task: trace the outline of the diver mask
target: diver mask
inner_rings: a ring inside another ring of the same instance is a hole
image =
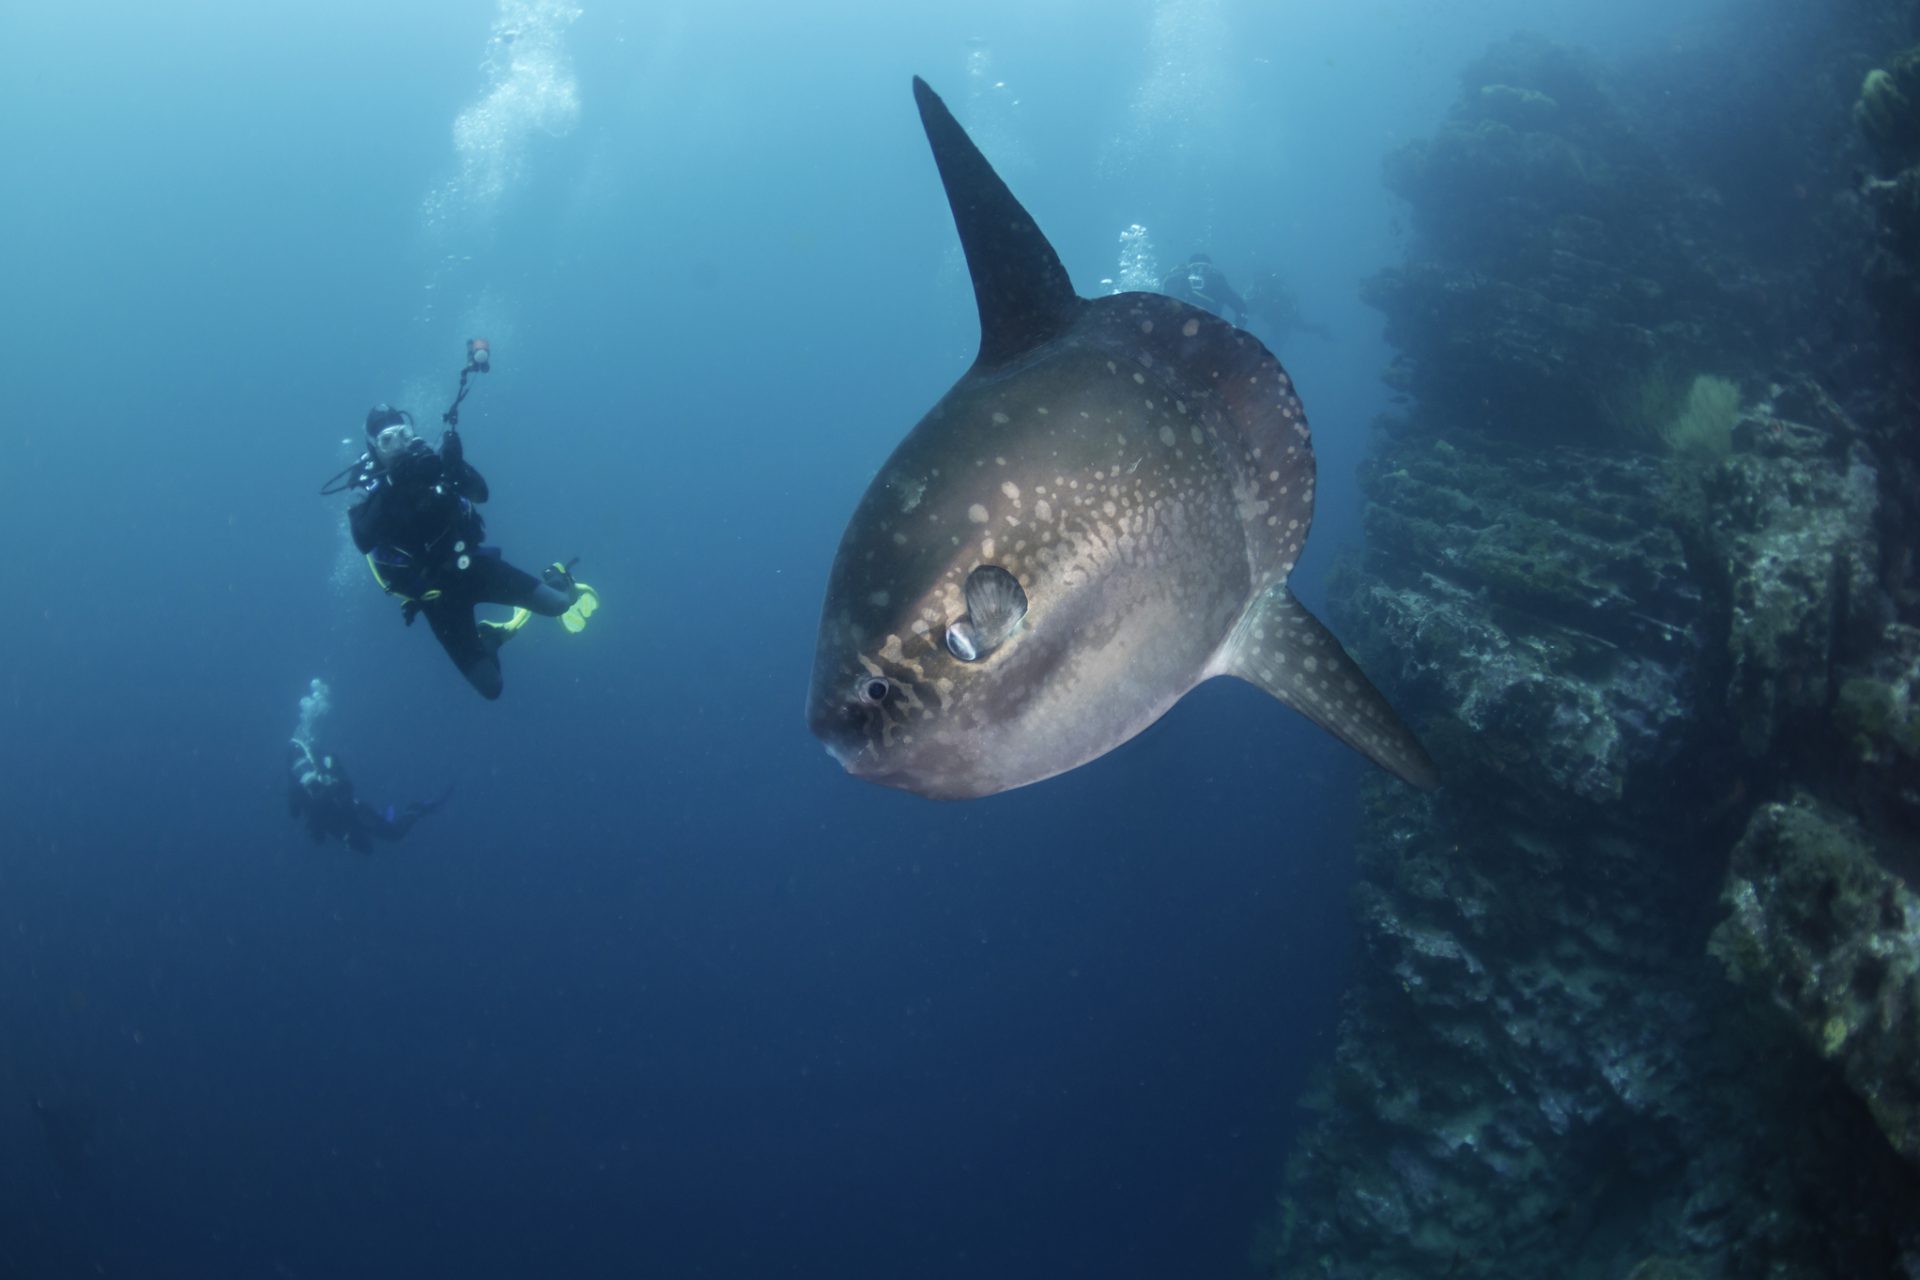
[[[372,446],[376,457],[384,464],[390,464],[407,451],[417,439],[409,423],[401,422],[384,428],[374,436]]]
[[[412,415],[403,410],[394,409],[381,403],[368,412],[365,427],[370,449],[377,461],[388,466],[408,451],[417,439],[413,429]]]

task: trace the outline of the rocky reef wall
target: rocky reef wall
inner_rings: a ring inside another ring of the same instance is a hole
[[[1885,183],[1906,183],[1920,131],[1913,7],[1857,2],[1805,13],[1761,52],[1735,37],[1622,71],[1536,39],[1515,38],[1469,69],[1453,116],[1386,167],[1419,232],[1413,257],[1368,286],[1400,354],[1388,378],[1409,394],[1408,409],[1381,422],[1363,474],[1368,540],[1335,587],[1337,630],[1424,735],[1446,782],[1432,797],[1370,779],[1355,900],[1365,955],[1257,1260],[1276,1277],[1608,1277],[1920,1277],[1920,636],[1915,547],[1920,344],[1903,308],[1919,257]],[[1778,162],[1763,188],[1792,193],[1793,207],[1750,214],[1738,196],[1753,174],[1704,161],[1734,138]],[[1795,100],[1740,115],[1736,89],[1785,82]]]

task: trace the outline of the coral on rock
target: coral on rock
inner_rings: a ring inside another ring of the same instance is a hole
[[[1789,1013],[1810,1046],[1840,1066],[1849,1086],[1862,1098],[1894,1148],[1920,1166],[1920,898],[1878,863],[1869,840],[1856,821],[1804,798],[1761,807],[1735,849],[1724,896],[1731,913],[1712,936],[1712,948],[1736,979],[1762,989]]]
[[[1888,27],[1864,2],[1840,16],[1806,12],[1807,41],[1778,43],[1779,67],[1740,69],[1761,88],[1819,66],[1794,93],[1797,118],[1768,117],[1782,162],[1769,187],[1808,193],[1745,222],[1676,146],[1721,132],[1653,118],[1660,95],[1616,85],[1595,62],[1530,38],[1505,43],[1468,71],[1459,105],[1434,138],[1397,152],[1387,172],[1420,232],[1411,259],[1367,287],[1400,353],[1388,378],[1410,401],[1382,423],[1362,472],[1367,544],[1334,581],[1334,624],[1430,745],[1444,784],[1434,796],[1369,781],[1354,901],[1364,953],[1260,1258],[1278,1277],[1669,1278],[1920,1276],[1920,718],[1920,601],[1915,417],[1858,270],[1886,233],[1863,217],[1846,168],[1808,138],[1899,135],[1893,74],[1856,113],[1859,45]]]

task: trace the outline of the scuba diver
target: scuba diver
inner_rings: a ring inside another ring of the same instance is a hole
[[[1306,318],[1298,299],[1279,270],[1269,269],[1257,274],[1247,288],[1247,313],[1260,324],[1261,335],[1277,353],[1296,332],[1330,342],[1334,336],[1327,325]]]
[[[1240,327],[1245,327],[1247,315],[1246,303],[1229,283],[1221,270],[1203,253],[1196,253],[1161,279],[1160,290],[1164,294],[1200,307]]]
[[[439,809],[451,795],[451,788],[431,802],[411,802],[397,811],[390,805],[379,811],[356,797],[353,785],[334,756],[318,752],[312,743],[296,737],[289,742],[289,815],[304,819],[308,832],[316,843],[338,838],[358,852],[369,852],[373,838],[395,842],[405,836],[419,819]]]
[[[373,838],[394,842],[405,836],[420,818],[438,810],[451,795],[451,787],[433,802],[411,802],[396,812],[392,805],[380,811],[358,799],[352,783],[335,757],[316,748],[315,725],[331,706],[328,686],[317,678],[310,682],[310,692],[300,700],[301,716],[289,744],[288,802],[290,816],[303,819],[315,843],[337,838],[358,852],[369,852]]]
[[[560,619],[569,632],[578,632],[599,605],[596,591],[571,577],[572,562],[551,564],[539,579],[505,561],[497,548],[482,545],[484,522],[476,507],[490,496],[485,479],[465,458],[457,418],[471,375],[490,370],[490,352],[485,339],[470,340],[455,399],[443,416],[446,429],[437,450],[415,435],[412,414],[380,403],[365,416],[368,451],[320,490],[323,494],[357,490],[362,496],[349,512],[352,535],[382,589],[401,599],[405,624],[424,614],[436,638],[463,675],[485,699],[498,699],[504,687],[497,650],[535,614]],[[510,606],[513,612],[505,621],[476,620],[475,607],[482,604]]]

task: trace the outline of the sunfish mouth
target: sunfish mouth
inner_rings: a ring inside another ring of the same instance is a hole
[[[909,772],[884,767],[874,751],[871,743],[862,738],[857,739],[839,735],[823,733],[819,735],[824,750],[849,775],[862,780],[884,786],[911,791],[919,790],[921,785]]]
[[[809,728],[828,754],[848,772],[859,776],[862,763],[871,766],[871,747],[859,719],[825,701],[815,700],[809,711]]]
[[[822,744],[825,751],[845,770],[850,773],[858,774],[860,765],[870,754],[866,744],[844,744],[829,740],[823,740]]]

